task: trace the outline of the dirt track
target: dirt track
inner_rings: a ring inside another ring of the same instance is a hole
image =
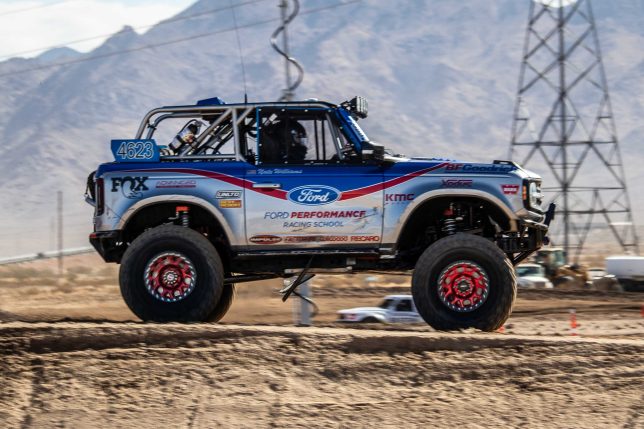
[[[448,334],[319,328],[292,328],[196,325],[90,324],[66,323],[44,324],[9,323],[1,326],[3,383],[0,389],[0,415],[9,427],[344,427],[400,427],[422,425],[448,427],[643,427],[644,343],[633,340],[596,340],[549,338],[534,338],[489,334]]]
[[[611,427],[644,428],[644,319],[639,314],[644,295],[573,291],[520,291],[514,313],[506,325],[505,334],[470,332],[446,334],[434,332],[425,325],[387,325],[352,329],[333,323],[336,309],[377,303],[384,294],[409,290],[398,280],[381,279],[387,286],[365,287],[362,278],[321,278],[313,290],[321,309],[314,328],[291,328],[291,304],[283,304],[274,292],[280,282],[242,286],[224,325],[138,324],[121,301],[111,268],[81,261],[86,268],[69,271],[63,281],[49,279],[39,267],[5,270],[0,280],[0,427],[205,427],[417,427]],[[569,336],[568,309],[577,309],[580,337]]]

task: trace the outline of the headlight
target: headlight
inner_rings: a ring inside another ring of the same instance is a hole
[[[535,209],[542,211],[542,207],[541,207],[543,196],[541,192],[541,187],[539,183],[535,182],[530,182],[528,186],[527,198],[526,202],[527,202],[528,208]]]

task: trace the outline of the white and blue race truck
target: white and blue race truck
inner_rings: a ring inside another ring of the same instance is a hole
[[[87,201],[95,206],[94,229],[89,240],[106,262],[120,263],[120,288],[126,304],[140,319],[154,321],[219,321],[230,307],[236,283],[281,277],[294,279],[283,291],[285,300],[297,286],[317,273],[406,272],[413,269],[412,292],[417,311],[430,326],[444,331],[474,327],[488,332],[501,326],[511,312],[516,293],[514,266],[542,246],[555,207],[542,208],[541,178],[506,160],[483,164],[394,155],[369,139],[356,121],[367,117],[367,102],[359,96],[339,105],[318,101],[225,104],[217,97],[189,105],[157,108],[146,114],[134,138],[111,141],[115,161],[100,165],[88,179]]]

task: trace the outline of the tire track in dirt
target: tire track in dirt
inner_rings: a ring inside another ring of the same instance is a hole
[[[11,382],[0,388],[0,419],[6,427],[72,426],[157,428],[161,426],[203,427],[336,427],[349,426],[412,427],[430,422],[433,426],[643,427],[642,406],[644,340],[632,339],[612,340],[563,337],[532,337],[479,333],[451,333],[259,326],[194,324],[84,323],[27,324],[14,322],[0,325],[3,378]]]

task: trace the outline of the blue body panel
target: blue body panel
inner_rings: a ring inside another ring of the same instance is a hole
[[[436,195],[452,195],[483,194],[508,207],[520,208],[522,204],[520,193],[521,177],[512,166],[492,164],[472,164],[454,161],[401,159],[395,162],[369,165],[253,165],[242,161],[206,162],[110,163],[99,166],[96,176],[104,179],[106,212],[95,221],[97,230],[122,229],[132,213],[145,205],[172,201],[199,204],[214,214],[222,224],[233,247],[240,249],[274,249],[284,247],[320,248],[392,246],[397,240],[402,223],[426,197]]]

